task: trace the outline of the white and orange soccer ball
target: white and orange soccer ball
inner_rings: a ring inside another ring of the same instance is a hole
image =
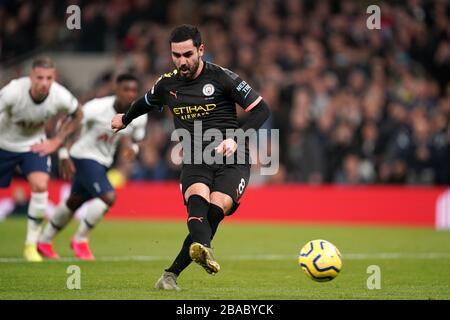
[[[298,259],[299,265],[308,277],[315,281],[322,282],[329,281],[337,277],[342,267],[342,261],[340,252],[333,244],[325,240],[312,240],[305,245],[301,250]]]

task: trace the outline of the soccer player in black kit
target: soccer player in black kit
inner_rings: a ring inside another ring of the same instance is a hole
[[[200,33],[196,27],[189,25],[183,25],[174,29],[170,36],[171,55],[176,68],[173,72],[161,76],[150,91],[134,102],[126,114],[118,114],[112,120],[111,125],[114,132],[124,128],[134,119],[144,114],[157,110],[165,106],[169,107],[173,115],[176,130],[183,129],[187,130],[191,136],[191,153],[198,152],[193,141],[202,137],[194,136],[194,127],[201,123],[202,133],[209,129],[218,129],[223,135],[221,141],[217,141],[216,151],[224,160],[219,163],[208,163],[195,161],[196,154],[190,156],[191,161],[184,161],[180,178],[182,194],[188,211],[187,225],[189,232],[178,255],[171,266],[167,268],[154,287],[165,290],[180,290],[176,281],[178,276],[193,260],[200,265],[210,274],[215,274],[220,270],[220,266],[213,256],[211,242],[220,222],[228,215],[233,214],[239,205],[239,200],[246,188],[250,175],[250,166],[247,144],[238,145],[235,137],[225,135],[227,129],[257,130],[271,114],[262,97],[237,75],[229,70],[202,60],[204,49]],[[245,160],[231,164],[226,163],[226,158],[235,157],[237,148],[245,148]],[[243,125],[239,126],[236,113],[236,103],[250,114]],[[203,151],[211,142],[204,140],[200,145]],[[186,152],[186,144],[183,144],[183,152]]]

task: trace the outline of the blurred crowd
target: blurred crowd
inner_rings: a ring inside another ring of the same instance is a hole
[[[64,51],[109,53],[115,57],[115,68],[95,79],[92,91],[77,93],[81,101],[111,93],[114,75],[122,71],[131,71],[141,79],[143,90],[151,87],[158,76],[172,69],[167,35],[175,25],[186,23],[198,25],[206,45],[205,59],[233,70],[260,92],[272,110],[272,115],[263,128],[280,129],[280,169],[276,175],[264,177],[254,175],[254,182],[268,183],[295,182],[315,184],[328,183],[351,184],[381,183],[386,184],[450,184],[450,0],[407,0],[403,1],[299,0],[194,1],[182,0],[158,1],[152,0],[119,1],[16,1],[0,0],[0,62],[5,63],[40,47]],[[116,166],[132,179],[161,180],[178,178],[179,168],[170,161],[171,149],[170,133],[173,128],[168,110],[150,120],[147,137],[142,146],[138,161],[130,163],[117,159]],[[71,3],[81,6],[81,30],[69,31],[65,26],[66,9]],[[369,14],[365,11],[370,4],[378,4],[381,10],[381,30],[369,30],[365,24]],[[247,116],[239,112],[241,119]]]

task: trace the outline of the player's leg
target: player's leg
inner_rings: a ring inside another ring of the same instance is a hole
[[[95,256],[93,254],[89,244],[89,236],[92,231],[98,224],[109,209],[113,205],[115,197],[115,192],[109,192],[100,197],[94,199],[87,203],[86,216],[81,220],[78,228],[72,240],[71,245],[76,257],[82,260],[95,260]]]
[[[168,290],[174,290],[178,291],[182,289],[180,289],[177,284],[177,279],[181,272],[189,266],[192,261],[191,257],[189,255],[189,249],[192,243],[192,239],[189,233],[183,242],[182,247],[180,251],[170,267],[164,270],[163,274],[158,280],[155,285],[155,289]]]
[[[39,239],[38,246],[39,253],[43,256],[50,259],[57,259],[59,258],[58,254],[54,250],[52,242],[55,236],[65,228],[72,218],[77,209],[81,207],[86,200],[86,196],[76,191],[79,187],[76,182],[76,179],[72,185],[72,190],[74,190],[66,200],[61,202],[56,209],[54,214],[45,227]]]
[[[216,175],[210,196],[210,208],[208,214],[208,218],[212,231],[212,236],[213,238],[220,223],[225,217],[231,215],[239,208],[239,202],[248,184],[250,173],[250,165],[228,165],[221,168],[217,171]]]
[[[204,242],[204,237],[212,232],[210,226],[206,228],[206,232],[200,225],[200,221],[204,224],[207,220],[207,208],[206,204],[209,205],[209,192],[213,177],[213,172],[205,166],[199,165],[184,165],[182,171],[180,179],[181,185],[181,191],[183,196],[184,202],[187,207],[189,216],[188,219],[188,225],[189,233],[184,240],[180,251],[170,267],[166,269],[162,276],[158,279],[154,288],[166,290],[180,290],[176,283],[177,278],[182,271],[189,266],[192,261],[189,250],[193,242],[191,234],[191,228],[194,233],[200,226],[200,236],[196,235],[198,240]],[[189,202],[190,196],[195,196],[191,202]],[[194,218],[189,220],[191,211]],[[192,224],[196,221],[198,225]],[[198,204],[200,208],[196,208]]]
[[[116,198],[115,191],[107,177],[107,168],[96,161],[88,159],[73,159],[77,171],[83,178],[79,180],[85,191],[93,200],[87,204],[86,216],[80,222],[79,227],[74,236],[71,242],[71,246],[75,254],[75,256],[83,260],[94,260],[95,258],[89,246],[89,236],[94,227],[100,222],[104,215],[114,203]]]
[[[37,244],[42,228],[48,201],[48,194],[47,190],[48,188],[49,174],[42,172],[33,172],[27,176],[31,189],[31,197],[28,209],[28,215],[27,230],[24,253],[24,256],[27,261],[36,262],[43,261],[37,250]]]
[[[31,188],[31,197],[28,210],[27,234],[25,243],[24,256],[27,261],[38,262],[43,260],[37,250],[37,242],[42,229],[43,222],[48,201],[48,189],[50,166],[50,158],[47,156],[40,156],[37,154],[29,152],[23,154],[22,153],[20,167],[27,179]]]
[[[166,271],[172,272],[179,275],[192,261],[189,255],[189,248],[193,242],[198,242],[210,247],[211,228],[207,220],[207,214],[209,207],[209,203],[206,198],[209,198],[209,187],[202,183],[195,183],[186,190],[184,197],[188,207],[188,214],[189,214],[187,223],[189,232],[183,243],[182,247],[177,257],[171,267],[169,267]]]
[[[72,218],[77,210],[88,200],[92,198],[89,192],[85,188],[83,184],[84,176],[83,168],[79,168],[74,175],[71,187],[71,192],[69,196],[65,201],[61,201],[56,209],[54,214],[44,229],[38,243],[38,251],[45,257],[51,259],[57,259],[58,256],[53,247],[52,241],[57,234],[65,228]]]
[[[187,204],[188,214],[187,224],[189,232],[193,242],[199,243],[210,248],[211,232],[211,227],[208,222],[209,198],[210,191],[208,186],[203,183],[195,183],[189,186],[184,195]]]
[[[213,239],[219,224],[224,218],[224,212],[229,212],[233,206],[233,200],[228,195],[218,192],[213,192],[210,196],[210,206],[208,212],[207,219],[210,225],[211,229],[211,235],[210,239]],[[188,267],[192,260],[189,254],[189,248],[193,242],[190,234],[188,234],[183,243],[182,248],[179,253],[173,264],[166,271],[174,273],[177,276],[186,268]]]
[[[217,229],[218,224],[223,219],[222,215],[227,216],[231,215],[238,209],[240,200],[245,191],[249,181],[250,175],[250,165],[241,164],[237,164],[233,165],[227,165],[218,170],[211,191],[211,205],[212,209],[209,215],[213,222],[212,228]],[[218,223],[216,226],[214,222]],[[219,209],[223,211],[221,213]]]
[[[212,231],[212,235],[211,240],[212,240],[215,234],[220,223],[224,218],[232,209],[234,205],[233,199],[228,195],[224,193],[216,191],[212,191],[210,198],[211,199],[210,208],[208,214],[208,219],[210,223]]]
[[[90,201],[87,205],[86,215],[84,219],[80,223],[79,227],[74,237],[75,240],[79,242],[82,241],[88,241],[89,234],[95,226],[97,226],[111,206],[115,203],[116,195],[114,191],[110,191],[101,195],[101,196]]]
[[[182,190],[184,196],[185,204],[187,204],[188,212],[188,217],[187,222],[189,233],[186,237],[179,253],[170,267],[164,272],[155,285],[155,288],[166,290],[180,290],[176,283],[177,278],[182,271],[187,268],[193,259],[190,255],[190,249],[193,243],[201,244],[210,248],[211,228],[207,219],[207,215],[209,208],[209,187],[203,183],[196,182],[190,185],[186,190]]]
[[[189,214],[188,221],[188,226],[192,242],[189,248],[189,255],[192,260],[204,268],[209,274],[215,274],[220,271],[220,266],[214,257],[212,247],[211,249],[212,229],[208,219],[208,213],[210,208],[209,197],[209,187],[200,183],[190,186],[185,193],[185,198],[188,204],[188,210]],[[208,194],[208,199],[204,198],[205,194]]]
[[[16,166],[20,161],[20,154],[0,149],[0,188],[8,188],[11,182],[14,172]]]

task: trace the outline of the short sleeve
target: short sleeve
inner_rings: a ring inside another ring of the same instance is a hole
[[[151,89],[144,95],[145,102],[150,106],[158,106],[162,107],[164,104],[163,86],[163,82],[164,76],[161,76],[155,83]]]
[[[235,73],[225,68],[222,68],[223,72],[223,77],[225,88],[228,93],[230,97],[234,102],[238,104],[247,112],[257,105],[262,99],[258,92],[255,91],[247,82],[243,80]]]
[[[57,83],[58,97],[58,111],[62,111],[67,114],[73,114],[76,110],[78,106],[78,101],[67,89],[62,86],[58,84]]]
[[[0,113],[4,112],[5,111],[16,102],[17,94],[18,91],[12,80],[8,85],[7,85],[0,90]]]

